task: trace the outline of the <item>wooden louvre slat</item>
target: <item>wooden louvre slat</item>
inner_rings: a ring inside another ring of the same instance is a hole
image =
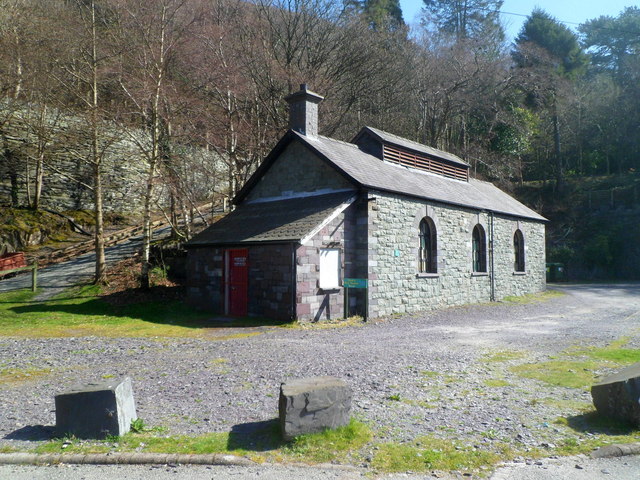
[[[439,174],[451,178],[459,179],[468,181],[468,169],[461,167],[453,166],[436,159],[410,152],[387,145],[383,145],[383,156],[385,160],[411,167]]]

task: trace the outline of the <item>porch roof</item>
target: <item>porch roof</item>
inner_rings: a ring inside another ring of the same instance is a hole
[[[268,242],[277,243],[287,243],[301,240],[335,211],[342,204],[355,194],[351,191],[313,196],[301,197],[265,202],[243,203],[230,213],[194,237],[186,246],[190,247],[258,243]]]

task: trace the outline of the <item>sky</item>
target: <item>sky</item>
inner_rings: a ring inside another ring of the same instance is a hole
[[[570,22],[567,26],[575,30],[577,26],[572,23],[582,23],[586,21],[603,15],[616,16],[627,6],[640,6],[640,0],[504,0],[501,11],[519,15],[509,15],[505,13],[501,16],[506,28],[509,40],[513,40],[518,34],[523,23],[535,7],[540,7],[559,21]],[[410,24],[417,18],[423,5],[422,0],[400,0],[404,21]]]

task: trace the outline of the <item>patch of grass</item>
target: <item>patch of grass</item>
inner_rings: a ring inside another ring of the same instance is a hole
[[[354,454],[371,440],[373,435],[371,429],[362,422],[352,419],[348,425],[334,430],[326,430],[320,433],[305,435],[296,438],[283,448],[283,454],[288,457],[314,463],[339,462],[344,462],[350,455]]]
[[[229,437],[229,433],[210,433],[205,435],[193,436],[155,436],[147,434],[140,435],[136,434],[128,434],[122,437],[120,442],[123,450],[126,451],[139,450],[144,452],[161,453],[198,454],[223,453],[232,453],[240,455],[247,453],[243,450],[230,450],[227,448]]]
[[[552,360],[535,364],[529,363],[510,367],[510,370],[523,377],[538,380],[550,385],[571,388],[584,388],[594,383],[595,377],[594,371],[599,368],[599,364],[591,360],[578,361],[560,360]]]
[[[615,363],[621,365],[630,365],[637,362],[640,362],[640,349],[616,348],[612,346],[601,348],[596,348],[586,351],[586,355],[594,359]]]
[[[427,378],[434,378],[440,376],[440,374],[439,372],[424,370],[420,372],[422,376],[426,377]]]
[[[438,403],[432,403],[428,400],[417,400],[405,398],[400,398],[402,399],[398,400],[405,404],[415,406],[421,407],[427,409],[431,409],[438,408]],[[419,416],[415,418],[418,420],[422,420],[424,417]],[[437,398],[432,401],[437,401]]]
[[[100,289],[96,286],[84,286],[66,291],[51,300],[42,302],[33,300],[33,293],[25,290],[0,294],[0,336],[39,337],[97,336],[106,337],[196,337],[214,340],[231,340],[260,334],[260,332],[252,332],[233,334],[220,334],[219,324],[211,323],[209,315],[188,307],[181,302],[173,300],[134,303],[126,305],[113,305],[99,297]]]
[[[499,350],[486,353],[482,358],[485,362],[493,363],[504,362],[521,359],[525,357],[526,353],[521,351],[511,350]]]
[[[237,431],[191,436],[181,435],[177,436],[157,435],[158,427],[150,428],[142,422],[137,426],[141,427],[139,433],[131,432],[121,437],[99,441],[85,441],[72,438],[56,439],[39,446],[34,451],[38,453],[77,453],[136,452],[195,454],[225,453],[248,457],[258,462],[270,459],[314,463],[346,461],[350,456],[354,455],[372,439],[372,431],[364,424],[353,419],[349,425],[333,430],[298,437],[288,444],[281,440],[279,421],[275,420],[246,426]]]
[[[511,386],[511,384],[505,380],[503,379],[485,379],[484,384],[488,387],[496,388],[503,387]]]
[[[544,292],[532,294],[528,294],[520,296],[510,296],[504,297],[502,301],[506,303],[519,304],[529,304],[538,303],[551,300],[552,299],[566,295],[565,293],[557,290],[547,290]]]
[[[302,321],[293,323],[289,326],[302,329],[328,329],[359,326],[364,326],[366,323],[362,317],[358,316],[352,316],[345,319],[339,318],[324,320],[316,322]]]
[[[36,379],[43,376],[51,374],[51,369],[25,368],[20,369],[16,368],[8,368],[6,369],[0,369],[0,384],[11,384],[20,383]]]
[[[19,304],[31,301],[39,292],[32,292],[31,289],[23,289],[21,290],[16,290],[0,294],[0,313],[5,308],[2,304]]]
[[[425,472],[433,470],[449,471],[454,470],[477,470],[483,467],[492,466],[510,456],[506,450],[501,453],[486,451],[459,444],[458,442],[431,437],[421,437],[414,442],[407,444],[390,443],[380,444],[373,459],[372,466],[379,471],[388,472]]]
[[[61,438],[59,439],[55,439],[37,446],[32,452],[40,454],[55,453],[78,454],[103,453],[107,453],[115,450],[112,443],[97,441],[83,441],[73,438]]]
[[[20,451],[14,447],[8,446],[4,445],[6,446],[0,446],[0,453],[12,453]]]
[[[554,407],[562,411],[573,411],[582,412],[590,410],[593,406],[591,402],[572,400],[563,399],[552,397],[546,397],[542,398],[537,398],[533,399],[529,402],[531,405],[535,405],[539,403],[549,406]]]
[[[401,401],[401,397],[400,394],[392,394],[388,396],[387,395],[386,399],[392,401]]]

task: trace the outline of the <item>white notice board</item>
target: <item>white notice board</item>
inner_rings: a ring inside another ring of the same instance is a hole
[[[320,249],[320,282],[319,287],[322,289],[335,289],[340,288],[340,253],[339,249]]]

